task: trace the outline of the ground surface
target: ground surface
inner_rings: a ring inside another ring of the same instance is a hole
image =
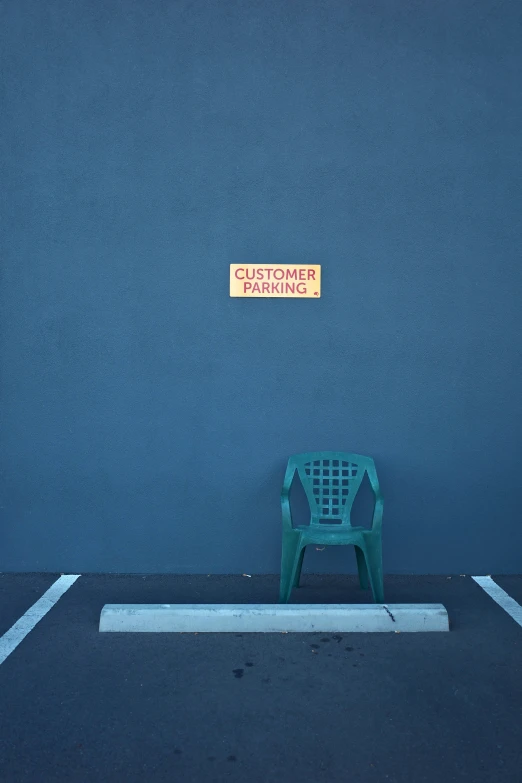
[[[277,596],[276,577],[81,576],[0,667],[0,780],[4,783],[172,781],[274,783],[278,781],[363,783],[427,783],[520,781],[522,777],[522,629],[468,577],[388,577],[385,596],[388,603],[443,602],[450,616],[451,634],[245,634],[241,635],[167,634],[98,634],[99,613],[104,603],[274,602]],[[0,574],[0,635],[4,633],[56,579],[57,575],[18,575]],[[293,599],[300,602],[365,602],[370,597],[358,589],[353,577],[305,576]],[[494,578],[515,599],[522,602],[522,576]]]

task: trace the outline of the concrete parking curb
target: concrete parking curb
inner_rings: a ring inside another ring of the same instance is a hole
[[[388,605],[328,604],[277,605],[273,604],[232,604],[228,605],[196,604],[177,605],[173,604],[108,604],[101,611],[99,632],[176,632],[192,633],[219,632],[359,632],[438,632],[449,631],[449,623],[446,608],[441,604],[392,604]]]

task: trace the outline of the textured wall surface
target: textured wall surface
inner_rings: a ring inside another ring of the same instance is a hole
[[[279,491],[288,454],[313,449],[350,450],[375,457],[385,497],[385,569],[389,572],[519,572],[522,547],[521,499],[522,200],[521,3],[480,0],[387,3],[382,0],[124,0],[108,3],[91,0],[3,0],[2,15],[4,98],[2,112],[1,330],[2,460],[0,570],[175,572],[276,572],[280,555]],[[229,299],[229,263],[322,263],[322,300]],[[309,570],[352,568],[352,556],[339,549],[309,554]]]

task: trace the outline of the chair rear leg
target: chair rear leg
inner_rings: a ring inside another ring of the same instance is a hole
[[[302,567],[305,551],[305,547],[301,547],[300,553],[299,553],[297,561],[293,583],[293,587],[298,588],[299,586],[300,579]]]
[[[360,585],[362,589],[369,589],[369,583],[368,570],[364,551],[359,547],[355,545],[355,551]]]

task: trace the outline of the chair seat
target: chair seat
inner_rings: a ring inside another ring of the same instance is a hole
[[[294,528],[300,535],[303,541],[307,541],[310,543],[330,543],[334,544],[351,543],[372,534],[371,530],[361,527],[355,527],[344,525],[335,525],[322,524],[320,525],[306,525],[298,526]]]
[[[294,528],[295,530],[311,532],[329,532],[337,534],[342,533],[349,533],[357,531],[365,531],[367,528],[344,525],[336,524],[321,524],[317,525],[301,525]]]

